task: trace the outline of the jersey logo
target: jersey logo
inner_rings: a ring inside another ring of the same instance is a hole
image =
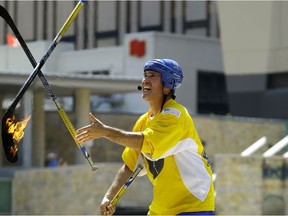
[[[162,113],[163,115],[167,114],[171,114],[177,117],[178,119],[180,117],[181,113],[179,110],[172,108],[167,108],[163,110]]]
[[[149,170],[152,174],[153,175],[153,179],[154,179],[159,175],[163,168],[164,164],[164,160],[163,158],[156,161],[152,161],[146,158],[147,161],[149,166]]]

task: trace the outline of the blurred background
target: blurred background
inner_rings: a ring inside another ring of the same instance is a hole
[[[137,87],[142,81],[144,62],[156,58],[170,58],[176,60],[183,69],[184,81],[177,93],[177,101],[186,106],[193,119],[213,167],[216,193],[216,214],[255,215],[288,215],[288,111],[288,8],[288,2],[284,1],[103,1],[87,2],[41,70],[58,97],[59,101],[76,129],[90,123],[87,114],[91,112],[108,125],[131,130],[138,117],[148,109],[148,104],[142,100]],[[14,111],[17,120],[32,115],[25,129],[25,135],[19,146],[19,161],[13,165],[7,161],[2,146],[0,150],[0,214],[86,215],[97,214],[101,200],[122,163],[121,156],[123,148],[103,139],[84,143],[99,169],[93,173],[61,119],[53,102],[46,92],[37,76]],[[39,61],[78,1],[0,1],[0,2],[8,11],[35,58]],[[1,16],[0,25],[0,113],[1,118],[28,77],[33,68],[11,29]],[[152,188],[145,176],[137,179],[118,204],[117,214],[136,215],[146,214],[151,200]]]

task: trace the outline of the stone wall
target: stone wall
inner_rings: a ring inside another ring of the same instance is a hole
[[[213,163],[215,154],[228,153],[232,153],[239,154],[257,140],[263,136],[267,136],[268,144],[256,153],[260,153],[268,149],[268,147],[274,144],[284,137],[286,133],[286,122],[282,120],[275,120],[251,118],[240,118],[228,116],[204,115],[194,115],[193,118],[195,125],[200,137],[205,143],[205,149],[209,158]],[[66,128],[56,112],[46,114],[46,125],[49,130],[47,131],[46,142],[46,152],[51,151],[57,152],[60,155],[71,164],[74,164],[75,151],[79,151]],[[90,150],[93,161],[98,162],[121,162],[121,154],[123,150],[123,147],[104,139],[94,140]],[[139,115],[123,114],[113,114],[97,113],[96,116],[105,123],[111,126],[127,130],[131,130]],[[75,124],[77,120],[72,113],[68,113],[72,122]]]
[[[288,197],[287,162],[280,157],[275,157],[264,160],[261,155],[263,151],[267,150],[268,146],[256,152],[255,156],[242,158],[238,155],[250,145],[261,137],[266,135],[270,146],[284,137],[287,129],[284,121],[242,118],[211,116],[194,116],[193,118],[200,137],[205,143],[205,147],[208,155],[213,164],[213,170],[218,175],[215,183],[216,193],[216,214],[221,215],[227,214],[244,215],[251,215],[284,213],[288,215]],[[83,157],[83,165],[75,165],[74,156],[78,149],[57,113],[47,113],[46,118],[46,125],[49,129],[46,135],[46,152],[54,151],[70,163],[68,167],[21,169],[15,171],[12,181],[12,214],[47,215],[74,215],[99,214],[98,210],[102,197],[110,185],[117,171],[121,165],[121,154],[124,148],[103,139],[94,141],[90,153],[100,169],[93,173]],[[118,205],[118,209],[122,207],[127,209],[138,208],[147,210],[151,200],[152,188],[146,177],[141,177],[136,181],[120,201]],[[139,115],[127,115],[97,114],[98,118],[109,125],[127,130],[131,130]],[[71,120],[75,126],[76,120],[71,113]]]
[[[99,215],[99,207],[102,199],[105,193],[111,184],[113,179],[121,165],[120,163],[98,163],[99,170],[92,172],[88,165],[82,165],[63,167],[51,168],[33,169],[17,171],[13,179],[12,202],[12,214],[31,215]],[[138,177],[135,181],[119,201],[118,207],[137,207],[147,211],[151,198],[152,190],[151,185],[146,177]]]
[[[31,215],[88,215],[99,214],[99,206],[104,194],[110,185],[117,171],[120,167],[122,163],[98,163],[99,168],[96,172],[92,172],[88,165],[82,165],[53,168],[29,169],[30,170],[17,171],[13,179],[12,204],[12,214]],[[278,156],[264,159],[260,156],[241,157],[237,154],[217,154],[215,157],[215,169],[217,176],[215,183],[216,197],[216,215],[288,215],[288,160]],[[138,177],[120,200],[117,206],[118,209],[125,208],[128,212],[136,208],[141,209],[143,214],[145,214],[151,201],[152,188],[150,183],[146,177]]]
[[[259,154],[265,151],[273,145],[284,137],[286,133],[286,128],[285,121],[279,120],[264,119],[254,118],[234,117],[230,116],[220,116],[212,115],[206,116],[198,115],[193,117],[196,127],[201,138],[206,143],[205,148],[208,155],[213,161],[215,155],[224,153],[227,154],[239,154],[252,144],[263,136],[267,136],[267,145],[260,149],[255,153]]]
[[[217,177],[215,182],[216,194],[216,214],[221,215],[288,215],[288,169],[287,164],[288,160],[278,156],[263,159],[261,156],[241,157],[238,155],[220,154],[215,157],[215,166]]]

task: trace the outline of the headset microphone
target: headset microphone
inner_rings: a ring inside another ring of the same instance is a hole
[[[142,90],[142,86],[140,84],[137,88],[139,91]]]

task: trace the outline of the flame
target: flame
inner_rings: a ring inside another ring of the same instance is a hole
[[[24,120],[18,122],[14,122],[15,120],[15,116],[11,117],[13,118],[8,118],[6,121],[6,125],[8,128],[7,133],[12,134],[13,136],[14,145],[12,147],[11,145],[10,151],[13,156],[15,156],[18,150],[18,145],[20,141],[24,136],[24,130],[27,125],[27,124],[30,119],[31,115],[27,116],[29,117],[24,118]]]

